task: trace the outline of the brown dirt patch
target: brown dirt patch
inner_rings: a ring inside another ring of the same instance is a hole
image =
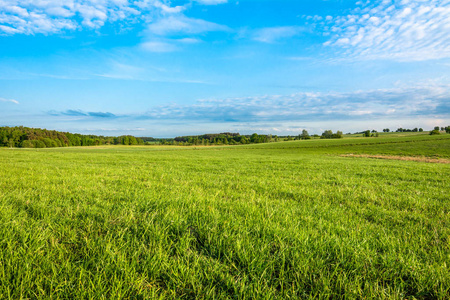
[[[450,159],[438,158],[421,157],[409,156],[403,156],[381,155],[377,155],[355,154],[345,154],[347,155],[342,155],[340,156],[349,157],[354,157],[369,158],[380,159],[397,160],[410,161],[414,161],[432,163],[437,163],[450,164]]]

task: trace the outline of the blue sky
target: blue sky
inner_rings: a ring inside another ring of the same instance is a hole
[[[138,136],[168,137],[229,131],[247,134],[254,132],[296,136],[303,128],[315,134],[328,129],[350,132],[371,129],[450,126],[450,0],[357,1],[343,0],[196,0],[188,1],[138,0],[134,1],[120,0],[0,0],[0,126],[24,126],[103,135],[132,134]]]

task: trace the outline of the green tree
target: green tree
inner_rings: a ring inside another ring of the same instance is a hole
[[[435,129],[431,131],[430,130],[430,135],[439,135],[440,133],[440,131]]]
[[[321,138],[324,139],[328,139],[332,138],[333,133],[332,130],[325,130],[322,134]]]
[[[7,147],[13,148],[15,145],[15,143],[14,139],[10,138],[8,141],[7,145],[9,146]]]
[[[25,140],[23,141],[22,141],[20,146],[23,148],[35,148],[35,143],[34,145],[33,141],[29,140]]]
[[[308,132],[307,130],[303,129],[302,131],[302,135],[301,133],[300,137],[302,140],[311,139],[311,137]]]
[[[53,140],[49,138],[44,138],[43,141],[45,145],[47,148],[56,147],[58,146],[56,142]]]
[[[343,132],[342,131],[338,131],[331,137],[336,138],[343,138]]]

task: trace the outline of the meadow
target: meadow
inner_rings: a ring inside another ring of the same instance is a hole
[[[450,164],[446,163],[450,158],[450,134],[434,136],[413,134],[384,134],[377,138],[347,138],[336,140],[310,140],[236,146],[190,147],[166,146],[112,146],[30,149],[0,149],[0,299],[450,299]],[[370,158],[376,155],[396,157],[432,158],[434,162]]]

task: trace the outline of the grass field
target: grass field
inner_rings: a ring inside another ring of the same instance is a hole
[[[433,136],[414,134],[382,135],[378,138],[347,138],[340,140],[315,140],[226,147],[124,146],[35,149],[0,149],[0,299],[120,299],[290,299],[450,299],[450,164],[350,156],[344,155],[378,155],[410,157],[428,157],[443,161],[450,159],[450,135]]]

